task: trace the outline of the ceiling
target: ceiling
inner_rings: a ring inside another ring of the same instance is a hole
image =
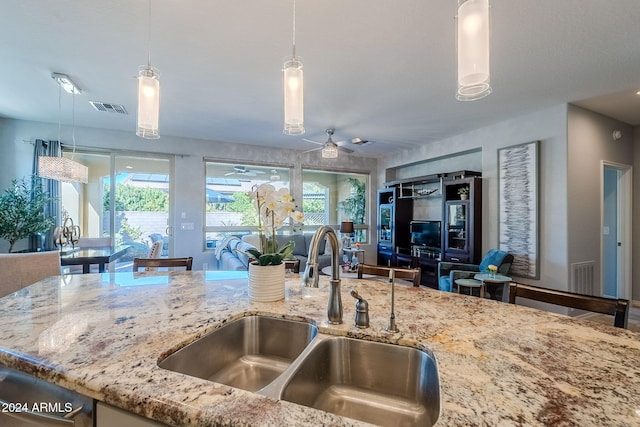
[[[303,59],[305,74],[305,136],[283,136],[282,61],[292,52],[292,1],[238,0],[152,0],[150,14],[147,0],[2,0],[0,19],[0,117],[58,123],[58,85],[50,78],[52,72],[68,74],[84,91],[76,97],[75,125],[135,132],[137,66],[145,64],[150,45],[152,65],[161,71],[160,135],[308,150],[318,147],[301,139],[326,140],[325,128],[335,128],[335,142],[357,137],[374,142],[355,149],[363,155],[383,156],[395,150],[414,147],[560,103],[573,102],[636,126],[640,121],[640,24],[639,0],[577,0],[492,0],[492,95],[476,102],[456,102],[455,17],[457,0],[347,0],[297,0],[296,53]],[[124,105],[129,115],[98,112],[89,105],[90,100]],[[63,94],[61,122],[71,124],[72,96]]]

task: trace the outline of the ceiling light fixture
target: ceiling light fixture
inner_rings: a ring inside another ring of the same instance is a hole
[[[38,175],[45,178],[68,182],[73,182],[88,183],[88,168],[85,166],[73,160],[75,153],[75,94],[80,93],[80,89],[66,75],[54,73],[52,75],[59,85],[58,108],[59,106],[58,129],[58,141],[61,141],[61,97],[63,88],[73,96],[72,117],[72,133],[73,149],[71,159],[63,157],[41,156],[38,157]],[[74,88],[70,91],[67,87]]]
[[[489,0],[458,0],[458,13],[456,17],[457,25],[457,50],[458,72],[458,84],[456,98],[461,101],[471,101],[480,99],[488,95],[492,92],[490,81],[490,39]]]
[[[65,91],[71,94],[80,94],[81,90],[71,79],[68,75],[53,72],[51,76]]]
[[[147,66],[143,65],[139,67],[138,78],[138,98],[137,121],[137,127],[136,134],[142,138],[151,139],[156,139],[160,137],[158,128],[159,118],[159,94],[160,88],[159,81],[160,75],[157,69],[151,66],[150,52],[151,48],[150,38],[151,16],[151,1],[149,0],[148,13],[148,59]]]
[[[284,126],[283,133],[287,135],[301,135],[305,133],[304,122],[303,81],[303,65],[300,58],[296,57],[295,48],[296,16],[296,2],[293,0],[293,35],[292,40],[293,52],[292,57],[285,60],[283,71],[284,99]]]
[[[333,159],[338,157],[338,147],[334,142],[330,141],[328,141],[324,146],[321,151],[323,159],[324,158],[331,158]]]

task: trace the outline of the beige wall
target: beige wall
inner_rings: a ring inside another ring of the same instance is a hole
[[[377,176],[377,160],[356,155],[339,155],[339,159],[323,159],[319,150],[307,153],[300,150],[277,149],[250,145],[163,136],[158,140],[145,140],[136,136],[134,132],[125,132],[77,127],[75,134],[77,145],[81,147],[121,150],[143,153],[175,154],[174,161],[175,177],[172,192],[174,207],[170,220],[176,230],[174,240],[174,256],[194,256],[194,268],[201,268],[203,262],[213,263],[212,253],[203,251],[203,231],[204,157],[240,163],[264,162],[293,168],[291,183],[294,198],[302,201],[302,168],[310,168],[371,173],[369,199],[374,200],[378,185]],[[44,139],[57,139],[58,131],[57,125],[33,122],[0,119],[0,158],[4,167],[5,162],[12,164],[10,168],[0,170],[0,188],[6,188],[13,178],[30,174],[33,145],[21,141],[33,141],[37,138]],[[368,245],[364,247],[367,254],[367,262],[375,262],[375,248]],[[180,222],[194,222],[194,230],[180,230]],[[296,147],[297,139],[283,135],[283,139],[291,142],[291,147]],[[0,253],[7,250],[6,242],[0,240]],[[63,126],[61,135],[71,135],[71,130]],[[372,229],[375,230],[375,223],[371,223]]]
[[[476,166],[473,157],[469,158],[468,152],[481,151],[483,182],[483,252],[497,246],[497,223],[498,219],[497,204],[497,149],[537,140],[541,141],[539,178],[540,190],[539,210],[540,240],[539,244],[540,260],[540,280],[518,279],[523,282],[543,285],[560,289],[567,289],[569,277],[567,255],[567,105],[562,104],[550,108],[508,120],[434,143],[429,143],[417,149],[401,153],[381,162],[379,170],[379,179],[382,183],[386,176],[386,169],[423,160],[444,157],[450,170],[470,169]],[[463,153],[458,162],[451,160],[458,153]]]
[[[596,286],[601,289],[601,256],[602,222],[601,212],[602,200],[602,162],[606,161],[618,164],[632,166],[633,160],[633,128],[623,123],[578,107],[570,105],[568,117],[568,195],[568,215],[570,219],[568,223],[568,257],[569,266],[573,263],[594,261]],[[622,138],[615,142],[612,137],[613,130],[621,130]],[[640,299],[640,293],[636,293],[636,298]]]

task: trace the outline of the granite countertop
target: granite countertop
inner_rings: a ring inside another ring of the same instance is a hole
[[[396,317],[400,333],[391,335],[383,331],[388,324],[389,285],[375,280],[342,279],[344,325],[327,325],[328,278],[322,276],[319,289],[301,288],[299,278],[287,279],[286,300],[273,303],[256,303],[248,300],[246,279],[213,280],[214,273],[194,272],[89,274],[50,278],[0,299],[0,363],[63,386],[111,405],[172,425],[214,425],[243,426],[320,425],[351,426],[365,423],[158,368],[157,359],[233,319],[258,314],[315,322],[320,332],[430,349],[437,358],[441,390],[441,414],[436,426],[582,425],[623,426],[640,425],[640,335],[633,332],[514,305],[428,289],[396,286]],[[362,331],[353,326],[355,307],[347,291],[354,287],[370,304],[371,327]]]

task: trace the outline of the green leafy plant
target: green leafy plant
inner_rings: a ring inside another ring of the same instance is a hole
[[[41,180],[37,175],[30,178],[14,179],[11,184],[0,198],[0,237],[9,241],[9,252],[12,252],[14,246],[17,241],[48,230],[54,225],[54,219],[45,216],[44,208],[53,199],[43,190]]]
[[[458,194],[461,195],[468,195],[470,191],[468,186],[466,186],[458,189]]]
[[[339,203],[339,207],[343,210],[345,219],[350,219],[356,224],[364,224],[366,216],[366,183],[355,178],[346,178],[351,187],[351,195]]]

